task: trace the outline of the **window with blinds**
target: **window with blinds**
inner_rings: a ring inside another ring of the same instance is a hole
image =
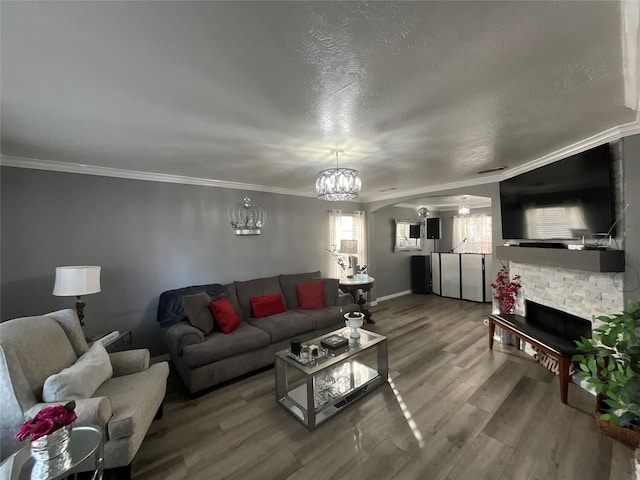
[[[345,262],[348,262],[348,258],[353,255],[357,257],[357,264],[362,265],[367,264],[367,252],[365,212],[361,211],[356,211],[351,213],[343,212],[340,210],[329,210],[330,218],[330,229],[329,236],[331,245],[335,245]],[[330,275],[335,275],[339,278],[345,273],[337,264],[334,258],[329,268]]]
[[[355,225],[354,218],[353,214],[347,214],[343,213],[342,215],[337,217],[336,222],[336,232],[339,232],[339,240],[357,240],[354,225]],[[336,245],[340,246],[340,241],[338,241]]]
[[[455,253],[479,253],[492,254],[492,217],[489,215],[465,215],[463,216],[454,216],[453,221],[452,247],[455,247]]]

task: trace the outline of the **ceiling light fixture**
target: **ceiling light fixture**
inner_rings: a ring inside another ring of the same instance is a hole
[[[319,199],[330,201],[339,201],[350,200],[358,198],[361,187],[361,182],[357,170],[348,168],[339,168],[338,161],[338,154],[344,152],[341,150],[334,150],[336,158],[336,168],[327,169],[319,172],[316,181],[316,192]]]
[[[463,197],[462,199],[462,203],[458,208],[458,214],[461,215],[467,215],[470,213],[470,209],[469,205],[465,203],[466,197]]]

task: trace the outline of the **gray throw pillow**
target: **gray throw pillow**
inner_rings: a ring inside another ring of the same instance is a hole
[[[332,306],[337,304],[337,300],[339,287],[339,280],[334,278],[323,278],[324,294],[324,300],[326,306]]]
[[[200,292],[193,295],[186,295],[182,297],[182,305],[190,323],[195,327],[202,331],[204,335],[206,335],[213,331],[214,325],[213,315],[209,309],[209,304],[211,300],[210,296],[204,292]]]

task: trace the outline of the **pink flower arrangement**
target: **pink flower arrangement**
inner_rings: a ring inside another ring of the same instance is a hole
[[[516,297],[521,287],[520,280],[519,282],[520,276],[516,274],[510,281],[508,268],[504,265],[497,275],[495,283],[490,284],[494,290],[493,298],[499,301],[500,313],[510,314],[515,312]]]
[[[343,254],[340,253],[338,249],[336,244],[332,244],[330,245],[331,249],[325,249],[326,251],[332,255],[335,259],[338,265],[342,268],[343,272],[345,272],[346,271],[348,266]]]
[[[74,412],[75,406],[75,401],[71,401],[64,405],[60,404],[46,407],[41,410],[32,418],[28,418],[21,426],[15,437],[17,440],[23,440],[30,436],[30,441],[34,441],[43,436],[50,434],[63,427],[70,424],[76,420],[78,415]]]

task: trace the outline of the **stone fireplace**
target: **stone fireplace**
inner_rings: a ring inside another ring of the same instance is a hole
[[[525,299],[591,321],[591,328],[597,327],[599,322],[596,318],[601,315],[609,315],[622,312],[624,308],[623,281],[623,273],[599,273],[547,266],[526,264],[509,261],[509,274],[511,279],[514,275],[520,275],[521,289],[516,302],[516,314],[525,315]],[[550,370],[558,374],[557,361],[532,348],[530,344],[522,341],[520,348]],[[502,343],[515,345],[515,338],[502,329],[493,337]],[[592,391],[583,380],[573,376],[572,380],[586,390]]]
[[[624,282],[624,273],[603,273],[589,272],[551,267],[509,262],[510,276],[520,275],[522,287],[516,307],[516,314],[524,315],[524,300],[527,299],[592,321],[592,327],[597,325],[597,319],[593,325],[595,317],[622,312],[624,308],[623,290]]]

